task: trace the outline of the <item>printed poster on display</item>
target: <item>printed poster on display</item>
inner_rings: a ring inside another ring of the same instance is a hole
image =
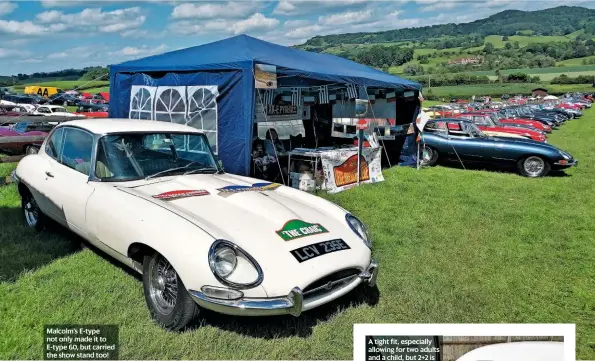
[[[357,155],[357,150],[352,149],[348,150],[337,150],[322,152],[321,159],[324,175],[324,184],[323,188],[330,193],[337,193],[357,185],[357,166],[358,162]],[[360,168],[360,183],[375,183],[385,181],[381,169],[381,147],[375,148],[363,148]]]
[[[276,66],[272,65],[260,64],[255,64],[254,70],[255,84],[255,88],[260,89],[277,89],[277,75]]]

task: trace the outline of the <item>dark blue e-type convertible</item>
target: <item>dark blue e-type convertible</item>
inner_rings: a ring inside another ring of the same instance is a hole
[[[445,118],[430,121],[426,124],[422,136],[422,150],[420,156],[422,160],[422,165],[432,166],[440,160],[455,160],[463,163],[472,162],[491,164],[501,166],[516,166],[520,174],[529,177],[539,177],[544,176],[552,169],[566,169],[579,163],[570,154],[551,145],[527,139],[495,137],[487,136],[474,124],[466,120]]]

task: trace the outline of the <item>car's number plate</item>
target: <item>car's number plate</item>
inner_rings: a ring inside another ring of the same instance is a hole
[[[344,250],[351,249],[342,239],[336,239],[334,240],[326,241],[313,244],[306,246],[301,247],[297,249],[289,251],[296,259],[300,263],[317,257],[322,255],[339,251]]]

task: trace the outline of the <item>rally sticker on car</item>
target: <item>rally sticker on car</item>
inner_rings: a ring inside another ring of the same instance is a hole
[[[217,189],[219,191],[218,195],[225,197],[229,196],[236,193],[252,191],[267,191],[274,190],[281,186],[281,184],[264,182],[262,183],[255,183],[250,186],[243,186],[239,185],[229,186]]]
[[[350,247],[341,239],[336,239],[334,240],[326,241],[313,244],[306,246],[301,247],[297,249],[291,250],[290,252],[299,263],[315,258],[322,255],[339,251],[350,249]]]
[[[276,231],[276,232],[283,240],[287,241],[307,236],[324,233],[329,231],[320,224],[313,224],[301,220],[295,219],[287,222],[285,224],[281,229]]]
[[[173,190],[175,191],[170,191],[154,195],[153,194],[153,198],[165,200],[171,200],[190,197],[209,195],[210,193],[205,190]]]

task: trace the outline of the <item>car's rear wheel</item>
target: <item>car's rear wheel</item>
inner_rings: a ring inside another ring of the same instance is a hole
[[[549,162],[545,159],[539,156],[529,156],[519,161],[517,165],[519,170],[520,174],[525,176],[535,178],[544,176],[548,174],[551,168]]]
[[[420,153],[421,162],[422,166],[431,166],[435,165],[438,161],[439,155],[437,151],[433,148],[429,146],[425,145],[421,148]]]
[[[43,231],[46,222],[45,217],[32,194],[28,190],[23,193],[21,201],[23,213],[25,222],[28,227],[33,229],[37,231]]]
[[[198,315],[199,311],[198,306],[190,296],[176,271],[166,258],[156,252],[154,254],[145,256],[143,263],[143,279],[144,293],[147,304],[152,317],[159,325],[168,330],[175,331],[183,329]]]

